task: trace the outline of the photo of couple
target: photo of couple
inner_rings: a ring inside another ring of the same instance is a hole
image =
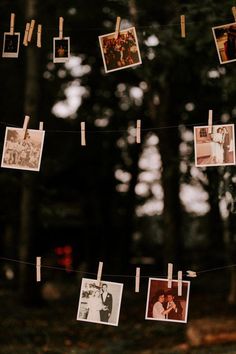
[[[212,166],[231,165],[235,165],[235,152],[234,129],[234,124],[229,124],[227,125],[220,125],[206,126],[194,127],[195,158],[195,166]]]
[[[220,63],[223,64],[235,61],[236,59],[236,25],[235,23],[231,23],[225,25],[214,27],[212,29],[215,42]]]
[[[166,280],[155,278],[150,278],[149,283],[147,300],[146,309],[146,314],[145,319],[176,322],[181,322],[186,323],[187,321],[188,305],[189,295],[189,291],[190,281],[182,281],[182,295],[178,297],[178,281],[172,280],[172,287],[168,289],[168,280]]]
[[[80,297],[78,311],[77,316],[77,320],[98,323],[117,326],[118,324],[123,285],[118,283],[108,282],[102,282],[98,285],[94,279],[87,279],[83,278],[82,281]]]

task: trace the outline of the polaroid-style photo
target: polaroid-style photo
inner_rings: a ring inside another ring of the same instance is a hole
[[[41,159],[44,140],[45,131],[41,130],[35,130],[27,129],[25,138],[25,140],[23,136],[24,132],[22,128],[13,128],[7,127],[6,129],[5,136],[3,152],[2,156],[1,167],[8,168],[25,170],[38,171],[40,170]]]
[[[116,37],[116,32],[100,36],[99,37],[99,41],[103,60],[105,71],[106,73],[130,67],[137,65],[142,63],[140,53],[136,32],[134,26],[125,30],[120,31],[117,40]]]
[[[53,38],[53,62],[56,63],[64,63],[69,60],[70,54],[70,37],[66,37],[62,39],[58,38]]]
[[[172,280],[172,287],[168,289],[168,279],[149,278],[148,291],[147,298],[145,319],[150,320],[187,323],[188,309],[189,299],[190,281],[182,281],[182,296],[178,296],[178,280]]]
[[[5,32],[4,35],[3,46],[2,57],[11,58],[17,58],[19,54],[19,53],[20,33],[16,33],[12,34],[8,33]]]
[[[225,25],[214,27],[212,29],[215,42],[220,63],[223,64],[235,61],[236,59],[236,23],[231,23]]]
[[[83,278],[82,281],[77,316],[76,320],[97,323],[107,325],[118,326],[122,294],[123,288],[123,284],[105,281],[102,281],[99,285],[96,280]]]
[[[235,149],[234,128],[234,124],[221,124],[223,125],[204,126],[194,127],[194,138],[195,160],[195,164],[197,167],[208,166],[214,166],[235,165]]]

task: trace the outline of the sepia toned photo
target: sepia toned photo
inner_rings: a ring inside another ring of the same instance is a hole
[[[82,280],[79,303],[78,307],[77,320],[82,321],[98,323],[107,325],[118,326],[119,317],[122,294],[123,288],[123,284],[119,283],[110,282],[102,281],[99,285],[95,279],[87,279],[83,278]]]
[[[194,127],[194,136],[195,158],[195,165],[200,167],[203,166],[210,166],[235,165],[235,151],[234,128],[234,124],[228,124],[226,125],[222,125],[204,126]]]
[[[4,33],[3,49],[2,56],[2,57],[11,58],[17,58],[19,54],[19,53],[20,33],[16,33],[12,34],[8,33]]]
[[[149,278],[148,290],[146,306],[146,310],[145,319],[150,320],[187,323],[188,309],[189,299],[190,281],[182,281],[182,295],[178,296],[178,280],[172,280],[172,287],[168,289],[168,279]]]
[[[70,38],[68,37],[66,37],[62,39],[58,38],[53,38],[53,62],[56,63],[64,63],[69,60],[70,54]]]
[[[223,64],[235,61],[236,59],[236,23],[230,23],[230,24],[214,27],[212,29],[215,42],[220,63]]]
[[[41,130],[32,130],[28,129],[26,132],[25,139],[24,138],[24,133],[23,129],[19,128],[11,128],[7,127],[5,135],[4,147],[2,156],[1,167],[8,168],[25,170],[38,171],[40,168],[42,152],[44,140],[44,136],[45,132]]]
[[[103,60],[105,71],[106,73],[134,66],[142,63],[137,39],[136,32],[134,27],[128,29],[120,31],[116,39],[116,32],[105,35],[99,36],[99,41]]]

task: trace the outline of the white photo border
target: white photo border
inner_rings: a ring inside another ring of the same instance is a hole
[[[182,280],[182,284],[187,284],[186,304],[185,311],[185,319],[183,320],[164,319],[155,318],[151,317],[148,317],[149,302],[151,282],[154,281],[158,281],[167,282],[168,284],[168,279],[158,278],[149,278],[147,296],[146,306],[145,315],[145,320],[149,320],[167,322],[186,323],[187,323],[188,315],[189,302],[190,286],[190,281],[188,281]],[[176,283],[177,285],[176,289],[178,289],[178,280],[172,280],[172,283]],[[171,287],[170,289],[167,290],[171,290]]]
[[[127,65],[113,69],[109,70],[107,68],[105,57],[103,49],[102,40],[105,37],[113,36],[117,33],[115,32],[110,33],[103,35],[98,36],[99,40],[100,48],[102,56],[105,72],[105,73],[109,73],[115,71],[124,69],[136,66],[142,64],[142,59],[140,53],[139,45],[135,27],[134,26],[120,31],[121,34],[132,30],[134,34],[135,40],[135,45],[137,46],[139,62],[133,64]]]
[[[221,58],[221,57],[218,44],[217,42],[217,38],[215,33],[215,29],[225,28],[226,27],[230,27],[231,25],[235,25],[236,23],[236,22],[232,22],[234,23],[225,24],[225,25],[216,26],[212,27],[213,36],[214,38],[215,44],[217,51],[218,56],[220,64],[225,64],[230,63],[236,61],[236,57],[235,59],[223,61]]]
[[[64,37],[62,38],[58,37],[54,37],[53,40],[53,62],[56,63],[65,63],[69,60],[70,56],[70,37]],[[60,41],[58,40],[66,40],[68,45],[68,54],[67,56],[59,57],[55,57],[56,41]]]
[[[2,55],[3,58],[18,58],[19,54],[20,40],[20,32],[15,32],[12,34],[9,32],[4,32],[3,46]],[[16,52],[6,52],[5,49],[6,36],[9,36],[7,35],[11,36],[13,35],[18,37],[17,50]]]

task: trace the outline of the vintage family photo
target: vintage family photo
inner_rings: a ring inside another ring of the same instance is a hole
[[[231,23],[225,25],[214,27],[212,29],[215,42],[220,63],[222,64],[231,62],[236,60],[236,23]]]
[[[4,147],[2,156],[1,167],[35,171],[39,171],[41,162],[42,151],[43,147],[45,131],[41,130],[34,130],[28,129],[26,132],[25,140],[23,134],[23,129],[19,128],[13,128],[7,127],[5,135]]]
[[[231,165],[235,165],[235,149],[234,128],[234,124],[229,124],[225,125],[221,125],[205,126],[194,127],[194,135],[195,157],[195,166],[212,166]]]
[[[123,284],[119,283],[109,282],[102,282],[99,285],[96,280],[92,279],[87,279],[83,278],[82,280],[79,303],[78,307],[77,320],[98,323],[109,325],[118,326],[119,317],[122,294],[123,288]]]
[[[17,58],[19,54],[19,53],[20,33],[16,33],[12,34],[8,33],[4,33],[3,49],[2,56],[2,57],[11,58]]]
[[[132,27],[125,30],[120,31],[116,39],[116,32],[105,35],[99,36],[99,41],[103,60],[105,71],[106,73],[134,66],[142,63],[136,33],[135,29],[136,28]]]
[[[56,63],[64,63],[69,60],[70,54],[70,38],[68,37],[66,37],[62,39],[58,38],[53,38],[53,62]]]
[[[187,323],[188,309],[189,299],[190,281],[182,281],[182,296],[178,296],[178,280],[172,280],[172,287],[168,288],[168,279],[149,278],[148,290],[146,306],[146,310],[145,319],[152,320]]]

